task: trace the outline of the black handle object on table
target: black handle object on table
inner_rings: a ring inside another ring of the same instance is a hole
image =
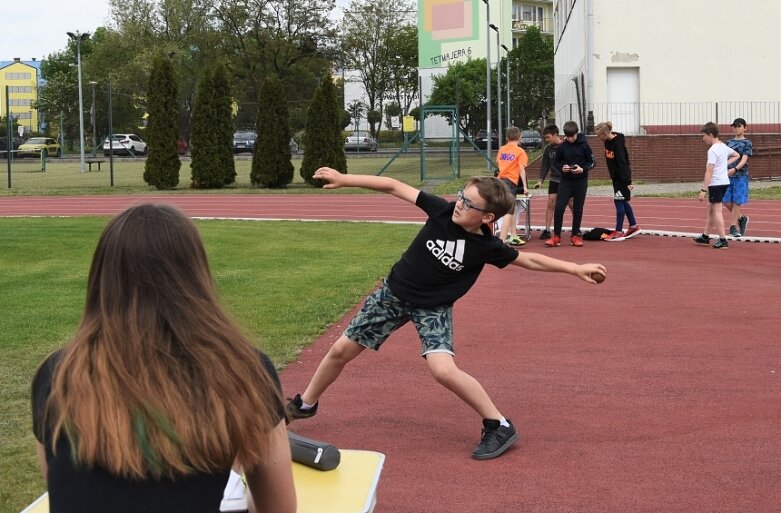
[[[334,445],[304,437],[288,431],[288,437],[291,447],[293,461],[322,471],[327,471],[335,469],[339,465],[341,455],[338,449]]]

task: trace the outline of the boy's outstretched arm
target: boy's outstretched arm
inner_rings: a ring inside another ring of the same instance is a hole
[[[359,187],[390,194],[395,196],[410,203],[415,204],[420,191],[417,189],[404,183],[392,178],[372,175],[356,175],[344,174],[334,169],[327,167],[321,167],[314,173],[313,178],[329,182],[322,188],[329,189],[333,189],[343,187]]]
[[[590,276],[595,273],[606,276],[607,271],[604,265],[595,263],[578,264],[553,258],[538,253],[520,252],[518,256],[511,264],[530,270],[550,272],[561,272],[573,275],[589,283],[598,283]]]

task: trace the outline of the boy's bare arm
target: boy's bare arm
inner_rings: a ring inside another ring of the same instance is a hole
[[[415,204],[420,191],[417,189],[404,183],[392,178],[372,175],[356,175],[344,174],[334,169],[326,167],[321,167],[314,173],[313,178],[323,180],[329,182],[322,188],[329,189],[333,189],[343,187],[359,187],[390,194],[395,196],[410,203]]]
[[[511,264],[530,270],[549,272],[561,272],[570,274],[590,283],[597,283],[590,275],[597,273],[606,276],[607,271],[604,265],[595,263],[579,264],[557,259],[536,253],[524,252],[519,252],[518,257]]]

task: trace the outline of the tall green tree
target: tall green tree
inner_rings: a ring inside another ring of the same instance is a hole
[[[511,102],[511,114],[517,126],[524,128],[535,126],[544,113],[550,113],[554,111],[555,100],[554,95],[554,59],[553,44],[550,38],[542,36],[538,27],[531,26],[520,40],[518,46],[509,53],[510,64]]]
[[[199,81],[192,114],[191,157],[191,166],[192,188],[223,188],[225,184],[225,174],[222,168],[224,164],[220,147],[220,133],[215,86],[215,68],[208,64],[204,69]]]
[[[148,124],[146,133],[149,153],[145,165],[144,180],[150,185],[160,189],[168,189],[176,187],[179,182],[179,171],[181,164],[177,150],[179,109],[177,88],[174,78],[173,63],[165,56],[159,54],[154,58],[148,89]]]
[[[294,169],[291,159],[290,143],[291,133],[289,126],[287,98],[283,84],[277,77],[270,75],[265,80],[261,88],[260,97],[260,105],[256,127],[257,139],[253,152],[251,179],[252,184],[256,186],[264,185],[270,188],[283,188],[292,182]]]
[[[235,164],[232,146],[233,127],[232,118],[232,102],[231,89],[225,68],[221,63],[216,63],[214,67],[213,83],[215,112],[215,127],[216,147],[220,161],[219,165],[223,175],[224,185],[230,185],[235,183],[236,175]]]
[[[321,85],[316,91],[308,109],[304,139],[304,155],[299,173],[302,178],[308,183],[317,186],[323,186],[322,181],[313,179],[314,172],[320,167],[325,166],[331,167],[344,173],[348,172],[341,134],[341,105],[337,105],[337,91],[329,74],[321,81]]]

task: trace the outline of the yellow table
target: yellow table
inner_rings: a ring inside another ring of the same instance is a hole
[[[385,457],[382,453],[372,451],[354,450],[340,450],[341,456],[340,464],[335,470],[325,472],[316,470],[297,463],[292,464],[296,487],[299,513],[372,513],[376,503],[376,492]],[[21,513],[48,513],[49,509],[48,495],[44,494]],[[222,511],[246,511],[246,501],[242,499],[223,500]]]

